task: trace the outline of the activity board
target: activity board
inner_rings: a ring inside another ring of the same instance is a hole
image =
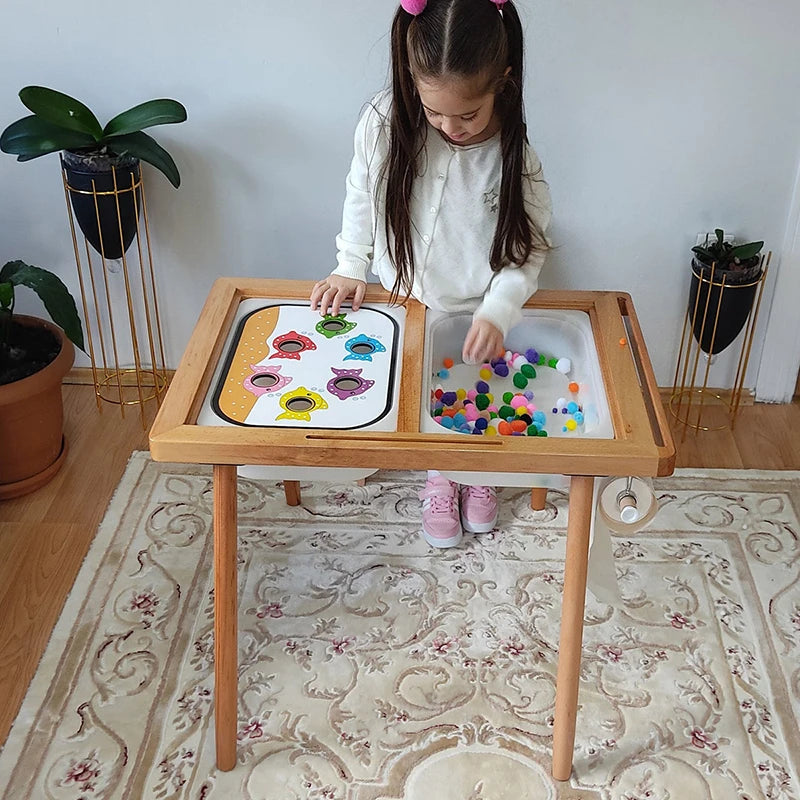
[[[421,429],[427,432],[454,433],[490,436],[515,436],[613,438],[614,434],[598,355],[588,315],[577,310],[525,309],[521,322],[509,331],[503,352],[482,364],[465,364],[461,358],[462,346],[472,321],[471,314],[448,315],[429,311],[426,335],[426,392],[422,412]]]
[[[241,303],[199,423],[210,425],[235,425],[253,427],[294,427],[314,429],[393,429],[396,416],[395,396],[399,377],[399,354],[401,350],[403,309],[363,306],[356,312],[344,306],[339,314],[322,316],[306,303],[251,298]]]

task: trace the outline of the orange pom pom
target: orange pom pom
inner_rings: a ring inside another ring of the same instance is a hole
[[[579,387],[578,383],[574,382],[571,382],[568,387],[569,391],[573,393],[577,393],[579,391]]]
[[[454,366],[454,362],[452,358],[445,358],[443,361],[443,365],[446,369],[450,369]]]

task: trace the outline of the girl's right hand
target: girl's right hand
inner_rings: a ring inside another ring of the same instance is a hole
[[[342,303],[352,296],[352,308],[354,312],[358,310],[364,298],[366,290],[366,282],[356,279],[348,278],[332,274],[326,278],[317,282],[313,287],[310,297],[310,304],[313,311],[318,308],[323,316],[329,313],[334,316],[339,314]]]

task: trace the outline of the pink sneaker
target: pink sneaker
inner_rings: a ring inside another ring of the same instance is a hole
[[[462,486],[460,491],[461,503],[461,521],[464,530],[473,533],[487,533],[495,527],[498,517],[498,506],[495,488],[484,486]]]
[[[419,498],[423,501],[422,520],[422,532],[425,539],[431,546],[439,548],[451,547],[459,544],[462,538],[462,531],[458,509],[458,486],[440,475],[427,480],[425,487],[419,494]]]

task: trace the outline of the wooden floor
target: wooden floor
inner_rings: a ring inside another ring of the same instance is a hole
[[[115,406],[106,405],[99,414],[91,386],[65,385],[65,430],[70,450],[65,466],[49,485],[26,497],[0,503],[0,699],[0,745],[4,742],[28,684],[99,523],[133,449],[147,449],[147,437],[136,409],[128,409],[124,420]],[[800,403],[788,405],[755,405],[742,407],[733,432],[728,429],[696,433],[676,424],[677,466],[716,468],[800,469]],[[708,426],[725,423],[724,406],[708,407],[702,422]]]

